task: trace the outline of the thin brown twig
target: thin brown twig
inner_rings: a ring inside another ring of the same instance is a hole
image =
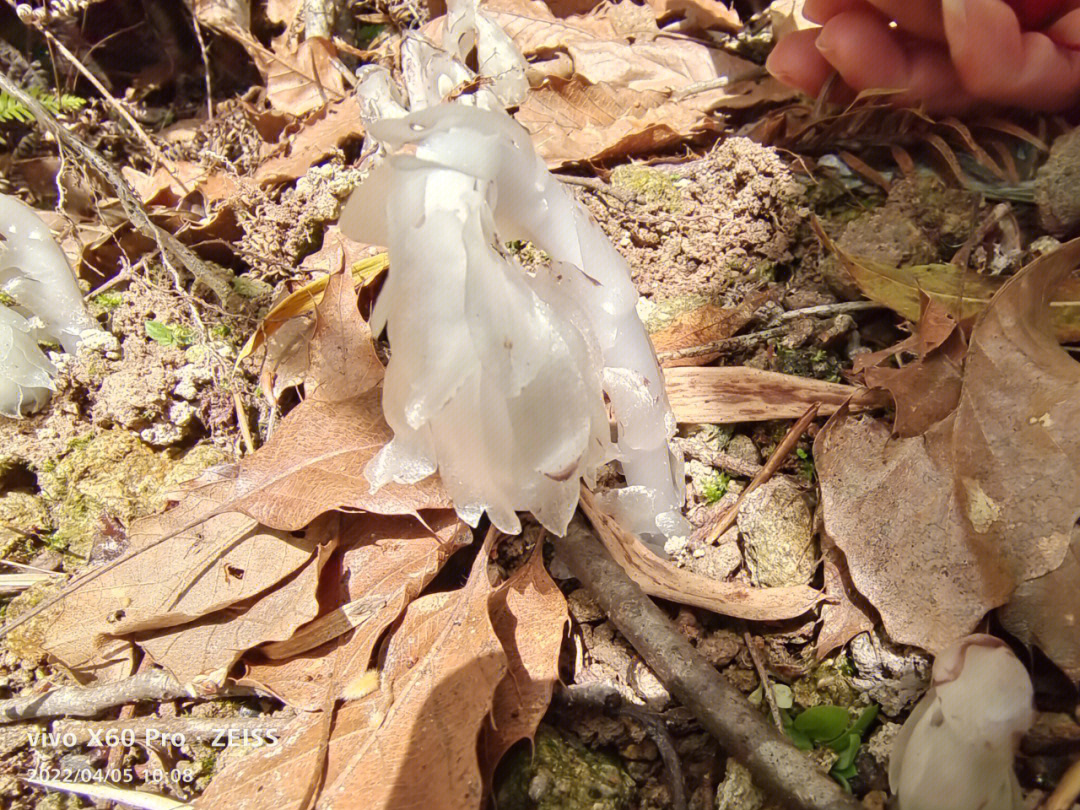
[[[213,122],[214,118],[212,86],[211,70],[206,46],[202,32],[202,28],[198,20],[197,16],[193,12],[192,19],[194,30],[199,47],[204,67],[205,84],[207,99],[206,101],[207,105],[208,123]]]
[[[764,697],[768,706],[776,728],[783,734],[784,728],[772,684],[758,650],[749,631],[744,629],[743,638],[760,681]]]
[[[707,544],[714,544],[736,521],[739,509],[747,496],[753,491],[771,478],[794,449],[799,439],[816,416],[821,403],[814,403],[789,430],[761,470],[740,494],[735,503],[717,518],[714,524],[704,526]]]
[[[758,463],[738,458],[728,453],[710,448],[703,441],[691,438],[678,438],[674,440],[678,447],[687,457],[695,459],[712,467],[721,469],[739,476],[752,477],[758,474],[764,466]]]
[[[80,717],[91,717],[111,708],[133,702],[146,701],[158,702],[183,698],[208,697],[199,694],[181,684],[166,670],[154,669],[114,683],[85,687],[62,687],[40,695],[27,695],[0,701],[0,724],[62,715]],[[212,696],[231,696],[256,694],[253,690],[243,687],[228,687]]]
[[[735,84],[759,79],[768,75],[765,69],[759,67],[735,76],[721,76],[711,79],[697,82],[672,93],[672,101],[680,101],[699,94],[726,87]]]
[[[783,336],[789,331],[787,326],[778,326],[759,331],[713,341],[706,344],[675,350],[657,353],[657,357],[660,363],[681,359],[726,352],[751,347],[763,341]]]
[[[874,301],[860,300],[819,305],[786,311],[777,316],[777,321],[784,322],[810,316],[825,316],[876,309],[888,309],[886,305]]]
[[[157,243],[165,254],[174,258],[199,282],[205,285],[223,302],[228,297],[229,289],[191,249],[182,243],[173,235],[153,222],[143,205],[122,175],[100,154],[63,126],[39,101],[16,84],[4,74],[0,73],[0,88],[26,106],[38,123],[50,132],[60,145],[71,150],[112,188],[132,225],[140,232]]]
[[[632,193],[614,186],[594,177],[581,177],[574,175],[557,175],[559,180],[565,184],[578,186],[602,194],[612,196],[625,204],[634,198]]]
[[[704,344],[671,351],[658,353],[658,359],[661,363],[674,360],[725,352],[753,346],[762,341],[782,336],[788,331],[786,327],[777,325],[760,331],[721,339]],[[819,317],[888,307],[873,301],[855,301],[821,305],[783,312],[775,319],[780,324],[805,317]]]
[[[249,455],[255,452],[255,447],[247,416],[247,412],[242,399],[240,392],[234,389],[232,395],[238,424],[246,451]]]
[[[616,628],[630,643],[676,699],[691,710],[705,728],[713,734],[728,754],[748,768],[756,784],[775,798],[786,810],[857,810],[862,805],[844,791],[778,731],[680,634],[666,614],[651,601],[612,558],[579,514],[571,523],[565,537],[554,539],[558,553],[576,579],[588,588]]]

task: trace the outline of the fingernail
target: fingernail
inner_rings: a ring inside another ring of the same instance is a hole
[[[835,49],[829,27],[825,27],[815,40],[815,45],[818,51],[827,58]]]
[[[950,39],[963,39],[966,33],[967,25],[967,5],[966,0],[943,0],[943,12],[947,34]]]

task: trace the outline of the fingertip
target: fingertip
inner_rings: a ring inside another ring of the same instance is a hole
[[[1080,95],[1080,53],[1070,44],[1080,32],[1080,21],[1074,12],[1067,13],[1045,32],[1023,31],[1018,18],[1011,7],[1001,0],[943,0],[945,27],[952,59],[964,88],[975,97],[996,103],[1036,110],[1062,110],[1074,105]],[[1066,42],[1059,45],[1058,36]]]
[[[811,96],[816,96],[833,70],[831,66],[816,48],[815,43],[821,29],[810,29],[795,32],[782,39],[774,48],[766,62],[766,69],[779,80]]]
[[[908,84],[909,65],[898,36],[890,29],[886,20],[875,11],[867,9],[842,13],[831,19],[823,28],[816,41],[816,47],[824,59],[836,69],[847,84],[857,91],[872,89],[905,89]]]
[[[805,18],[810,21],[822,25],[830,19],[840,13],[864,6],[866,0],[806,0],[802,12]]]
[[[1080,9],[1065,14],[1045,29],[1046,35],[1056,44],[1061,47],[1073,50],[1080,50]]]

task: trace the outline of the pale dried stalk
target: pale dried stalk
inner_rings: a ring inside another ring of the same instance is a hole
[[[761,684],[763,695],[769,708],[771,716],[778,731],[784,732],[783,725],[772,684],[769,678],[763,662],[749,631],[743,631],[743,638]]]
[[[166,670],[155,669],[115,683],[86,687],[64,687],[39,695],[28,695],[0,701],[0,724],[62,715],[80,717],[91,717],[111,708],[133,702],[144,701],[158,702],[183,698],[206,697],[194,693],[180,683]],[[213,696],[255,695],[253,690],[241,687],[229,687]]]
[[[1043,806],[1042,810],[1071,810],[1080,795],[1080,759],[1076,760],[1064,774],[1053,792]]]

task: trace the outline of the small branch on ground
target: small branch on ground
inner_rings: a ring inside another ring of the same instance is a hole
[[[16,84],[4,74],[0,73],[0,88],[25,106],[40,125],[50,132],[60,145],[74,153],[77,158],[96,173],[110,186],[135,229],[159,245],[166,257],[170,256],[197,280],[212,291],[222,303],[228,298],[229,286],[221,279],[187,246],[170,233],[153,222],[141,202],[122,175],[100,154],[63,126],[39,101]]]
[[[721,339],[704,344],[671,351],[657,353],[658,359],[661,363],[670,361],[750,348],[762,341],[780,337],[788,333],[786,326],[773,326],[759,331]],[[820,317],[876,309],[888,308],[883,305],[872,301],[855,301],[821,305],[783,312],[774,321],[782,324],[805,317]]]
[[[628,203],[634,198],[633,194],[626,190],[618,188],[595,177],[581,177],[573,175],[557,175],[558,179],[565,184],[578,186],[600,194],[611,196],[623,203]]]
[[[63,687],[43,694],[23,696],[0,701],[0,724],[62,715],[78,717],[92,717],[108,709],[139,701],[152,701],[159,702],[184,698],[211,697],[197,693],[181,684],[167,670],[155,669],[115,683],[84,687]],[[229,687],[211,696],[216,697],[248,695],[256,694],[252,689],[241,687]]]
[[[589,589],[614,625],[631,644],[672,694],[693,712],[705,728],[715,736],[727,753],[748,768],[756,784],[790,810],[859,810],[862,804],[846,793],[785,737],[770,725],[752,705],[712,667],[687,639],[680,635],[663,611],[654,604],[614,561],[580,515],[574,518],[565,537],[554,540],[558,553],[577,579]]]
[[[785,322],[805,317],[823,317],[854,312],[859,312],[874,309],[888,309],[886,305],[871,301],[851,301],[817,305],[783,312],[776,319],[781,322]]]
[[[715,522],[707,523],[697,531],[706,536],[708,544],[714,544],[736,522],[739,508],[748,495],[771,478],[794,449],[799,439],[817,415],[820,404],[815,402],[806,412],[790,429],[766,463],[741,493],[735,503],[728,509],[716,518]]]
[[[722,451],[715,450],[709,447],[702,441],[690,438],[676,438],[675,442],[678,448],[688,457],[699,461],[712,467],[721,469],[739,476],[752,477],[760,473],[762,465],[754,462],[741,459]]]
[[[657,358],[661,364],[675,360],[726,352],[741,349],[750,348],[763,341],[783,336],[788,334],[789,328],[785,326],[778,326],[751,333],[726,338],[699,345],[676,350],[657,353]]]
[[[760,681],[764,698],[768,706],[775,725],[778,731],[783,732],[784,728],[772,684],[753,638],[747,629],[743,631],[743,638]]]
[[[574,685],[557,689],[553,697],[571,711],[583,706],[614,716],[624,716],[638,723],[652,739],[668,772],[672,810],[686,810],[685,780],[680,759],[664,719],[658,714],[626,701],[618,691],[611,687],[595,683],[583,685]]]

